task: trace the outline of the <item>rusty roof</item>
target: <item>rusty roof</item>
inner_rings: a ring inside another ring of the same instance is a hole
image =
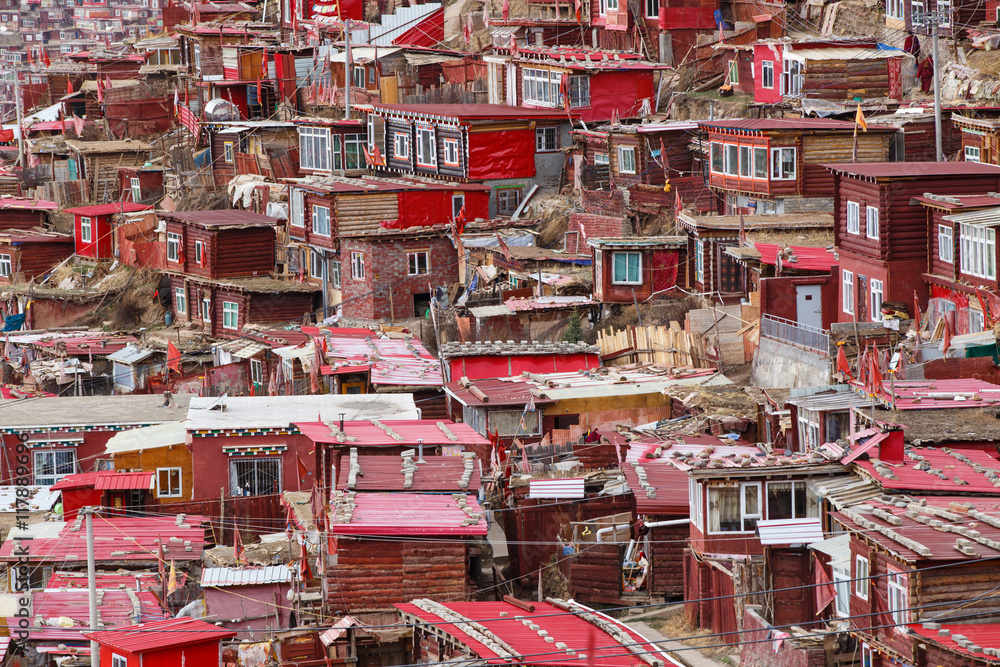
[[[940,178],[980,175],[995,175],[1000,177],[1000,166],[960,161],[958,162],[885,162],[863,163],[838,163],[821,165],[837,174],[878,180],[893,178],[901,179]]]
[[[396,419],[372,420],[363,421],[355,420],[345,420],[342,434],[339,422],[328,421],[294,422],[295,428],[315,442],[330,444],[341,444],[345,446],[393,446],[414,447],[421,443],[428,445],[488,445],[488,441],[467,424],[453,422],[449,420]]]
[[[743,132],[792,131],[833,131],[854,132],[855,122],[817,118],[747,118],[739,119],[708,121],[698,121],[699,130],[735,130]],[[886,128],[894,132],[896,128]]]
[[[942,196],[926,193],[922,196],[914,197],[913,200],[931,208],[937,208],[949,211],[1000,206],[1000,194],[994,193],[986,194],[952,195]]]
[[[83,633],[89,629],[89,596],[87,590],[61,591],[35,592],[32,597],[32,610],[37,626],[28,630],[30,641],[54,642],[83,641]],[[131,590],[100,590],[98,594],[98,619],[102,627],[109,628],[134,625],[144,619],[163,619],[168,615],[161,607],[155,595],[148,591],[135,592]],[[72,620],[70,625],[50,620],[64,618]],[[8,624],[11,628],[17,626],[17,619],[7,618]]]
[[[483,536],[487,534],[488,526],[484,513],[474,495],[455,494],[451,495],[400,493],[361,493],[334,491],[330,509],[328,532],[335,535],[394,536]]]
[[[235,637],[237,632],[216,626],[200,619],[182,617],[154,621],[130,627],[123,627],[83,633],[84,636],[106,646],[132,654],[158,650],[174,646],[210,641],[218,641]]]
[[[159,217],[205,228],[221,229],[240,228],[262,226],[275,226],[279,221],[275,218],[243,210],[234,209],[232,210],[191,211],[158,212]]]
[[[902,462],[892,462],[874,458],[854,461],[860,470],[885,489],[902,490],[914,492],[960,494],[1000,494],[1000,461],[981,449],[969,448],[956,449],[945,447],[907,447]]]
[[[341,490],[374,491],[449,492],[477,492],[480,487],[480,471],[474,456],[423,456],[423,462],[408,461],[396,456],[375,455],[353,456],[344,460],[338,471],[337,488]]]

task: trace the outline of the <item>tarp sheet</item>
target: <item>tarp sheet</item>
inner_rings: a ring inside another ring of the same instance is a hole
[[[469,134],[469,179],[530,178],[535,176],[534,151],[535,132],[531,129],[520,129]]]
[[[438,224],[443,219],[442,212],[451,212],[451,200],[450,193],[439,191],[410,191],[399,194],[399,228],[403,229]]]

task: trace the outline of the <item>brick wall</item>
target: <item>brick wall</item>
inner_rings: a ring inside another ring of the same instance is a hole
[[[625,216],[625,201],[623,192],[617,189],[607,190],[582,190],[580,195],[585,212],[614,216]]]
[[[820,645],[807,648],[795,648],[786,639],[775,652],[773,641],[764,641],[769,638],[770,626],[759,614],[759,607],[749,607],[744,608],[742,641],[749,642],[742,645],[740,652],[740,667],[825,667],[825,650]]]
[[[588,251],[586,240],[594,238],[618,238],[632,235],[632,227],[629,220],[623,217],[617,217],[588,213],[572,213],[570,217],[567,231],[571,233],[575,232],[579,234],[579,248],[569,246],[566,251],[583,253]],[[567,240],[572,246],[576,245],[573,235]]]
[[[414,294],[424,294],[430,291],[428,287],[444,286],[458,281],[457,254],[450,240],[444,237],[422,238],[395,238],[389,239],[341,238],[341,245],[343,315],[348,318],[367,319],[402,319],[414,317]],[[423,275],[409,276],[408,253],[429,252],[429,272]],[[364,254],[365,276],[363,280],[354,279],[352,269],[352,255],[356,251]]]

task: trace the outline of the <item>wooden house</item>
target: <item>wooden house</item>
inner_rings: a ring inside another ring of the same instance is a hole
[[[113,390],[115,394],[144,393],[150,390],[150,379],[162,373],[167,370],[165,355],[160,351],[131,344],[107,357],[112,364],[112,378]]]
[[[930,31],[918,15],[928,12],[941,12],[943,17],[939,24],[939,35],[949,38],[955,37],[967,26],[973,26],[985,21],[995,21],[997,17],[995,6],[988,3],[972,2],[968,0],[936,0],[923,2],[911,0],[887,0],[885,7],[885,28],[919,35],[921,40],[930,40]]]
[[[889,162],[901,161],[911,162],[924,161],[936,161],[935,119],[933,109],[904,107],[898,109],[893,113],[878,113],[870,115],[865,119],[870,129],[875,126],[887,126],[897,128],[895,145],[890,145]],[[961,128],[955,123],[942,122],[942,148],[947,160],[954,160],[961,153],[963,137]],[[983,109],[977,109],[973,112],[979,117],[989,112]]]
[[[448,105],[444,104],[404,105],[374,104],[370,115],[371,135],[386,164],[380,170],[400,175],[413,175],[460,182],[479,182],[492,186],[488,217],[513,215],[534,185],[543,188],[558,187],[565,161],[561,148],[568,143],[569,120],[561,109],[531,109],[496,104]]]
[[[163,505],[193,500],[193,453],[186,445],[186,429],[180,421],[171,421],[161,424],[120,432],[108,439],[103,456],[110,459],[114,470],[143,471],[153,474],[152,494],[156,504]]]
[[[74,233],[75,253],[80,256],[98,259],[110,259],[114,257],[115,242],[112,221],[115,216],[125,213],[147,210],[152,207],[140,203],[122,202],[120,203],[102,204],[64,209],[64,213],[71,213],[74,217]]]
[[[226,186],[236,175],[259,175],[275,179],[299,177],[297,154],[298,137],[293,123],[271,120],[251,120],[245,121],[207,123],[203,125],[209,136],[213,175],[217,186]]]
[[[499,341],[493,342],[480,341],[472,343],[446,342],[441,346],[440,355],[448,371],[447,381],[465,377],[471,380],[515,376],[524,371],[533,372],[586,370],[600,366],[599,348],[580,342],[574,344],[554,343],[543,343],[539,341],[523,341],[511,344]]]
[[[786,440],[789,449],[795,452],[806,453],[816,449],[825,444],[847,439],[853,432],[850,422],[853,418],[852,408],[862,409],[871,406],[871,402],[855,392],[841,388],[824,390],[811,394],[785,399],[785,406],[789,411],[790,427]]]
[[[84,636],[100,644],[100,665],[111,667],[134,667],[145,666],[170,667],[175,665],[191,663],[210,664],[221,660],[222,652],[221,641],[235,637],[238,633],[198,619],[183,617],[146,622],[136,625],[85,633]]]
[[[664,237],[592,238],[587,240],[588,246],[594,249],[594,298],[603,303],[630,303],[637,299],[644,302],[659,296],[664,296],[679,287],[686,287],[687,272],[681,273],[678,269],[686,263],[688,243],[686,237],[680,236]]]
[[[954,311],[953,334],[978,333],[989,328],[982,304],[977,296],[978,291],[997,292],[1000,286],[997,280],[997,261],[995,244],[996,227],[1000,222],[1000,197],[995,194],[941,196],[928,193],[915,199],[926,209],[929,244],[928,260],[924,279],[929,288],[928,317],[933,323],[946,312]]]
[[[67,521],[76,516],[81,508],[92,504],[105,508],[105,513],[114,516],[142,516],[152,503],[154,484],[154,472],[130,472],[106,470],[68,475],[52,486],[54,490],[63,491],[64,513]]]
[[[739,246],[741,224],[748,225],[741,215],[715,216],[696,216],[683,212],[677,217],[678,229],[687,233],[688,240],[686,269],[687,273],[686,284],[699,292],[716,292],[725,300],[744,296],[753,286],[748,279],[747,272],[730,250]],[[784,234],[827,232],[833,227],[833,217],[827,213],[793,214],[786,213],[763,216],[752,216],[750,225],[759,233]]]
[[[164,168],[150,165],[121,167],[118,170],[118,189],[122,196],[121,200],[136,203],[153,204],[164,196]]]
[[[471,571],[472,540],[486,537],[488,527],[484,513],[474,495],[457,494],[453,495],[407,493],[367,493],[347,494],[341,491],[333,491],[326,522],[326,529],[337,555],[336,564],[325,568],[327,603],[331,611],[342,613],[386,611],[406,599],[436,597],[453,598],[468,596]]]
[[[839,161],[852,161],[856,153],[858,162],[883,162],[888,160],[890,145],[894,142],[895,128],[869,128],[869,132],[860,132],[857,137],[857,150],[854,149],[854,122],[812,118],[763,118],[739,120],[699,121],[699,129],[707,135],[710,155],[708,182],[719,198],[717,212],[725,215],[825,211],[832,201],[834,180],[823,164]]]
[[[490,102],[532,109],[552,109],[562,111],[587,123],[649,116],[655,104],[655,73],[669,67],[643,60],[638,54],[593,50],[582,47],[535,47],[529,46],[506,58],[492,57],[486,59]]]
[[[0,230],[41,228],[45,227],[47,218],[46,211],[54,211],[59,207],[55,202],[43,200],[27,199],[16,197],[6,197],[0,197]]]
[[[149,160],[152,146],[137,140],[127,139],[120,141],[92,141],[66,140],[66,145],[77,161],[79,178],[89,180],[90,200],[94,202],[113,202],[120,201],[117,168],[128,165],[141,166]]]
[[[289,628],[293,609],[287,603],[293,582],[292,569],[287,565],[252,567],[241,566],[235,567],[206,567],[202,569],[200,583],[203,591],[206,611],[209,615],[218,618],[222,628],[238,632],[239,637],[252,639],[261,634]]]
[[[904,61],[912,62],[913,56],[900,49],[884,48],[872,40],[820,41],[795,41],[759,41],[754,47],[754,101],[761,104],[782,104],[799,106],[809,99],[827,100],[846,104],[844,111],[850,111],[855,105],[855,98],[859,96],[869,99],[881,98],[898,101],[902,99],[902,69]]]
[[[835,177],[834,229],[840,264],[840,310],[838,322],[873,321],[880,316],[881,302],[894,301],[910,304],[915,291],[921,303],[927,298],[928,288],[922,277],[928,266],[928,231],[927,212],[914,198],[929,192],[939,195],[963,194],[973,192],[995,192],[1000,186],[1000,166],[964,162],[922,163],[828,164]]]
[[[1000,119],[973,117],[954,112],[951,117],[951,125],[961,132],[961,139],[959,159],[969,162],[978,162],[990,164],[1000,164]]]
[[[0,284],[28,281],[44,275],[74,253],[74,240],[69,235],[46,231],[25,231],[14,229],[7,231],[0,231]]]
[[[301,119],[294,122],[298,130],[299,154],[299,169],[302,174],[335,175],[358,175],[369,168],[364,154],[368,147],[368,136],[364,122],[360,119],[352,120]]]

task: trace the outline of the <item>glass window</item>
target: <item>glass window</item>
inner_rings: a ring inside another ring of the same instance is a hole
[[[201,318],[204,323],[209,323],[211,320],[211,300],[208,298],[203,298],[201,301]]]
[[[618,167],[619,173],[628,174],[636,174],[635,147],[618,147]]]
[[[850,616],[850,577],[849,572],[842,568],[833,567],[833,580],[836,597],[836,614],[840,617],[846,617]]]
[[[313,233],[323,236],[331,236],[330,213],[330,209],[327,207],[312,205],[312,229]]]
[[[645,0],[644,4],[645,6],[645,14],[646,18],[657,18],[659,11],[659,4],[658,0]]]
[[[400,160],[409,161],[409,135],[402,132],[395,132],[393,136],[394,140],[394,158]]]
[[[443,143],[444,149],[444,164],[451,166],[457,166],[460,164],[459,155],[459,144],[458,139],[452,138],[446,138]]]
[[[331,285],[335,288],[341,288],[341,262],[333,259],[330,263],[330,279]]]
[[[761,86],[765,89],[773,89],[774,85],[774,65],[773,61],[762,61],[761,72]]]
[[[772,173],[771,178],[775,180],[794,180],[796,177],[796,149],[793,146],[784,148],[772,148]]]
[[[860,598],[864,600],[869,600],[869,563],[868,559],[860,555],[856,555],[855,562],[855,594]]]
[[[642,264],[640,252],[614,252],[612,255],[612,284],[627,284],[638,285],[642,284],[641,266]]]
[[[708,507],[709,533],[728,532],[751,532],[755,530],[757,522],[761,517],[761,485],[758,481],[739,485],[723,486],[710,486],[708,490],[709,498]]]
[[[848,314],[854,314],[854,275],[851,271],[842,270],[842,311]]]
[[[223,302],[223,328],[230,329],[239,329],[239,307],[238,303],[225,301],[227,302]]]
[[[698,238],[695,242],[695,281],[704,284],[704,240]]]
[[[130,187],[132,199],[133,202],[139,202],[141,198],[141,192],[140,179],[136,177],[130,177]]]
[[[345,160],[345,164],[344,169],[349,170],[363,168],[364,164],[363,159],[363,150],[367,143],[367,137],[363,134],[349,134],[344,136]]]
[[[351,258],[352,278],[356,280],[365,280],[365,269],[364,256],[363,252],[355,251],[351,253]]]
[[[810,506],[808,502],[808,492],[805,482],[799,481],[784,481],[780,482],[767,482],[767,516],[768,520],[783,519],[793,519],[806,518],[812,516],[818,516],[813,510],[818,511],[818,506],[814,504]]]
[[[91,243],[93,239],[93,234],[92,219],[89,217],[81,217],[81,241],[84,243]]]
[[[324,259],[322,255],[315,250],[310,250],[310,269],[309,273],[311,278],[319,279],[323,279],[323,263]]]
[[[292,226],[297,227],[304,227],[304,191],[298,188],[292,188],[290,202],[290,221]]]
[[[342,147],[342,138],[340,134],[335,134],[330,137],[333,157],[332,166],[334,171],[342,170],[344,167],[344,159]]]
[[[127,667],[127,661],[125,657],[118,654],[112,654],[112,660],[111,667]]]
[[[981,150],[979,147],[965,146],[964,151],[965,161],[978,163],[980,162]]]
[[[757,521],[761,518],[762,512],[761,483],[746,483],[742,484],[741,512],[742,516],[742,530],[748,532],[756,530]]]
[[[417,252],[411,252],[407,253],[408,271],[408,276],[427,275],[429,272],[429,251],[419,251]]]
[[[854,234],[860,235],[860,206],[859,202],[847,201],[847,233]]]
[[[252,496],[277,494],[281,492],[281,458],[242,458],[230,461],[230,474],[231,494],[235,496]]]
[[[167,232],[167,260],[174,262],[179,262],[181,242],[181,235],[176,233],[171,233]]]
[[[12,259],[10,254],[0,254],[0,276],[8,277],[12,275]]]
[[[589,76],[585,75],[572,75],[569,77],[570,99],[570,104],[571,108],[589,107],[591,103],[590,98],[590,93]]]
[[[746,178],[750,178],[753,172],[752,153],[752,147],[740,145],[739,148],[739,176]]]
[[[523,97],[525,103],[541,106],[557,107],[562,105],[561,85],[562,77],[561,73],[543,69],[522,67]]]
[[[881,311],[882,307],[884,289],[882,280],[872,278],[870,281],[870,312],[872,321],[877,322],[882,320],[882,315]]]
[[[738,68],[738,61],[736,57],[728,63],[727,74],[727,83],[730,85],[738,85],[739,81]]]
[[[960,224],[960,264],[961,272],[969,275],[992,280],[996,280],[996,252],[995,229],[975,226],[967,224]]]
[[[695,481],[693,478],[689,478],[689,505],[691,509],[691,519],[697,529],[704,530],[703,513],[703,487],[701,483]]]
[[[251,381],[255,384],[261,384],[264,382],[263,367],[263,362],[259,359],[250,359],[250,371]]]
[[[540,413],[536,410],[526,411],[519,409],[517,410],[493,410],[488,413],[488,431],[497,431],[501,436],[528,435],[540,434]]]
[[[436,167],[436,149],[434,137],[435,135],[434,129],[429,127],[417,127],[416,132],[417,165]]]
[[[331,135],[329,128],[311,127],[299,127],[300,151],[300,166],[304,169],[323,171],[329,171],[331,167],[330,157]]]
[[[34,452],[34,481],[35,485],[49,486],[54,484],[67,475],[75,473],[76,469],[76,451],[71,449],[60,449],[56,450],[42,450]]]
[[[558,128],[553,126],[548,127],[542,127],[536,128],[536,151],[555,151],[559,149],[558,134]]]
[[[594,154],[594,162],[595,166],[609,166],[609,153],[603,153],[599,152]]]
[[[872,206],[866,206],[866,235],[868,238],[877,240],[879,237],[879,209]]]
[[[727,175],[738,176],[738,163],[739,157],[738,150],[738,146],[734,144],[725,144],[725,172]]]
[[[458,218],[462,212],[462,210],[465,206],[465,194],[454,194],[452,197],[452,218]]]
[[[938,226],[938,254],[940,260],[950,263],[954,262],[953,229],[950,227],[942,224]]]
[[[225,163],[234,163],[234,142],[229,141],[223,143],[223,158]]]
[[[753,151],[754,167],[753,178],[758,179],[767,179],[767,148],[763,147],[755,147]]]
[[[182,469],[178,467],[173,467],[169,468],[157,468],[157,497],[180,497],[182,493],[181,487]]]
[[[512,215],[517,209],[521,202],[522,188],[518,187],[509,187],[507,188],[500,188],[496,190],[497,196],[497,211],[499,215]]]
[[[909,622],[908,597],[908,577],[904,573],[890,570],[887,580],[887,584],[888,606],[894,622],[899,625],[904,625]]]
[[[724,160],[724,144],[716,142],[711,142],[711,172],[722,174],[725,173]]]
[[[174,290],[174,310],[179,315],[188,315],[187,304],[187,297],[185,287],[176,287]]]
[[[204,256],[204,241],[195,241],[195,262],[200,265],[203,264]]]

